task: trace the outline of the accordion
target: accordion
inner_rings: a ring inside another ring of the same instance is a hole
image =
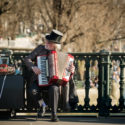
[[[38,75],[38,85],[41,86],[48,86],[54,83],[61,85],[65,85],[70,79],[71,78],[71,74],[68,70],[68,68],[74,61],[74,57],[72,55],[61,52],[53,51],[52,51],[47,55],[45,55],[37,56],[37,65],[40,70],[41,70],[41,74]]]

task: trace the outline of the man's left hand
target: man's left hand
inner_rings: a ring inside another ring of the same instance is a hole
[[[70,71],[68,72],[74,73],[75,71],[75,66],[72,64],[71,64],[68,69]]]

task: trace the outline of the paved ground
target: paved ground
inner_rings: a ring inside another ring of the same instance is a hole
[[[125,117],[111,117],[105,118],[89,117],[83,117],[85,116],[79,117],[60,117],[59,116],[60,120],[59,122],[51,122],[50,119],[49,115],[48,117],[36,119],[36,117],[34,116],[30,117],[32,116],[17,116],[17,118],[5,119],[0,119],[0,125],[51,125],[49,124],[54,125],[125,125]]]

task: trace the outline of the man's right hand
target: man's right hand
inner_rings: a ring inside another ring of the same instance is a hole
[[[32,68],[33,72],[37,75],[41,74],[41,70],[36,66],[33,66]]]

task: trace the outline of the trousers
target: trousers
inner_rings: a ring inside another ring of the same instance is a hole
[[[51,109],[51,112],[55,114],[57,111],[58,106],[59,94],[59,86],[55,84],[45,87],[40,87],[36,84],[34,83],[30,85],[28,89],[28,93],[30,98],[31,98],[33,102],[35,102],[38,107],[39,105],[38,101],[43,98],[43,101],[45,97],[45,100],[48,99],[48,103],[50,104],[48,104]],[[46,94],[42,92],[45,90],[47,91],[47,94],[45,95],[43,94]]]

